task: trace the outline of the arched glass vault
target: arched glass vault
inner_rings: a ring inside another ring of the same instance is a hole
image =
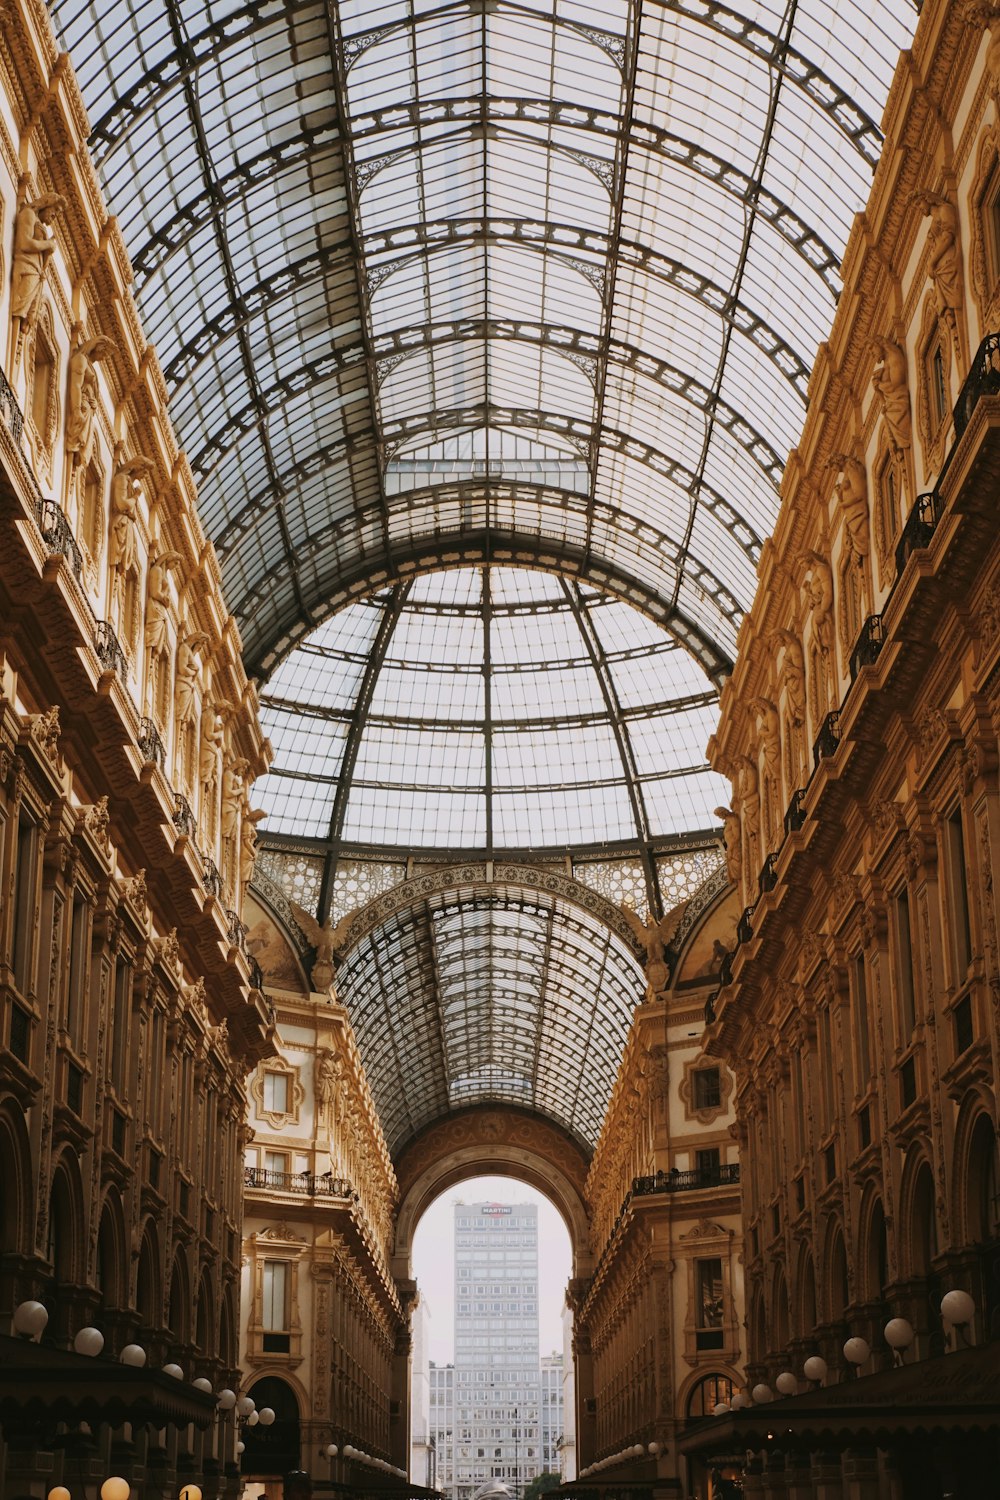
[[[658,917],[671,903],[671,850],[701,861],[724,788],[705,766],[705,745],[778,504],[783,460],[800,433],[809,370],[836,308],[839,261],[881,148],[879,124],[896,60],[917,22],[915,0],[165,0],[50,0],[59,39],[72,55],[92,121],[91,147],[132,257],[142,322],[158,352],[252,674],[260,680],[277,762],[256,793],[270,813],[261,868],[292,871],[309,911],[326,921],[350,883],[384,889],[421,863],[512,853],[598,871],[613,898]],[[596,1136],[642,974],[609,929],[557,896],[460,884],[397,912],[345,952],[338,976],[394,1147],[445,1111],[496,1098],[548,1115],[589,1148]]]
[[[898,51],[911,40],[915,0],[443,0],[54,0],[53,19],[77,69],[93,122],[92,147],[134,261],[141,314],[167,374],[175,423],[199,480],[203,520],[220,550],[250,669],[263,675],[337,603],[402,575],[420,558],[459,547],[470,562],[537,545],[583,580],[619,591],[695,645],[710,672],[724,673],[754,587],[756,556],[776,517],[781,461],[800,431],[807,374],[835,307],[838,261],[880,148],[879,119]]]

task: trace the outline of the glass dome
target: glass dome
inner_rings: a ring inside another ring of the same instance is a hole
[[[662,628],[613,596],[541,571],[493,567],[434,573],[348,606],[322,625],[277,668],[262,695],[262,718],[274,748],[274,768],[255,788],[255,800],[267,810],[266,837],[303,836],[344,847],[372,847],[408,853],[538,852],[646,846],[673,836],[711,831],[729,788],[706,765],[705,750],[717,713],[717,693],[699,663]]]

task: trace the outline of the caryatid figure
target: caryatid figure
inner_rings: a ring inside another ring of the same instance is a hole
[[[16,344],[23,349],[26,338],[36,326],[51,257],[56,248],[52,220],[65,206],[65,199],[60,194],[46,193],[30,202],[24,202],[18,211],[15,224],[11,300],[11,318],[18,321]]]

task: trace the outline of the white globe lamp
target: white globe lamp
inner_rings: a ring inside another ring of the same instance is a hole
[[[821,1382],[825,1379],[827,1372],[827,1362],[821,1356],[815,1355],[809,1357],[804,1363],[803,1370],[807,1379],[816,1382]]]
[[[13,1313],[13,1327],[18,1334],[36,1340],[40,1337],[48,1322],[48,1311],[42,1303],[34,1300],[29,1300],[19,1304]]]
[[[843,1347],[843,1354],[848,1363],[857,1367],[867,1362],[871,1354],[871,1350],[867,1341],[859,1336],[853,1336],[846,1341]]]
[[[146,1364],[146,1351],[137,1344],[128,1344],[123,1347],[120,1356],[120,1362],[128,1366],[140,1368]],[[108,1500],[108,1496],[103,1499]]]
[[[785,1370],[778,1374],[775,1381],[775,1385],[778,1392],[784,1396],[789,1396],[796,1393],[798,1386],[798,1382],[796,1377],[793,1372]]]

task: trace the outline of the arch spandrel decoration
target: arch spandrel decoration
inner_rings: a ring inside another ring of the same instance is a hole
[[[507,886],[516,890],[548,892],[590,913],[611,930],[626,946],[640,963],[645,959],[645,950],[637,939],[634,929],[618,907],[587,886],[557,871],[514,862],[496,863],[490,868],[482,861],[451,865],[416,875],[394,887],[363,906],[342,930],[342,955],[390,917],[428,897],[465,886],[502,895]]]

